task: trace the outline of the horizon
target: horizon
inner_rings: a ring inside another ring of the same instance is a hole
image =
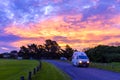
[[[42,44],[43,46],[45,39],[50,39],[56,41],[59,45],[63,47],[67,44],[74,49],[83,50],[81,49],[93,47],[99,45],[105,45],[120,46],[120,0],[109,0],[109,2],[106,0],[74,0],[76,1],[70,0],[20,0],[0,0],[0,33],[1,31],[0,38],[0,53],[3,52],[8,52],[12,50],[19,50],[20,46],[34,43],[37,44]]]

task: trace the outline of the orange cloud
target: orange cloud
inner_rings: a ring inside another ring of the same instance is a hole
[[[45,39],[32,39],[30,40],[21,40],[11,43],[12,46],[17,47],[26,46],[30,44],[34,44],[32,43],[37,44],[43,44],[44,40]]]
[[[83,49],[82,48],[95,46],[101,44],[108,44],[112,42],[120,41],[120,37],[116,37],[114,36],[119,36],[120,32],[119,30],[120,20],[120,16],[115,17],[109,20],[103,20],[105,19],[99,16],[95,16],[91,17],[86,21],[81,21],[82,17],[82,15],[77,15],[75,16],[59,16],[51,18],[52,19],[45,20],[39,23],[35,24],[29,24],[25,26],[17,26],[13,25],[10,27],[5,28],[5,32],[8,34],[12,34],[20,37],[27,38],[36,38],[33,40],[34,39],[28,40],[23,40],[12,43],[12,45],[17,46],[19,46],[32,43],[40,44],[42,42],[46,39],[54,39],[54,37],[59,36],[65,37],[67,38],[60,39],[56,39],[61,46],[65,46],[67,44],[71,45],[71,47],[79,49]],[[40,37],[41,37],[45,38],[41,40],[38,40],[36,39]],[[93,20],[93,19],[97,19],[98,20]],[[100,17],[99,18],[99,19],[96,18]]]

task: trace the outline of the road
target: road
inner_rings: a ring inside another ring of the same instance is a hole
[[[45,60],[48,62],[52,64],[53,64],[66,73],[73,79],[71,80],[120,80],[120,73],[113,72],[99,69],[93,68],[84,68],[78,67],[80,68],[72,66],[70,63],[60,61],[50,60]]]

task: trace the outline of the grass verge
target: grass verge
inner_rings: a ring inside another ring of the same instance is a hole
[[[7,60],[1,59],[0,60],[0,80],[20,80],[20,77],[23,76],[25,77],[25,80],[26,80],[27,76],[28,76],[28,72],[32,70],[34,69],[32,68],[34,68],[40,63],[38,61],[34,60],[15,60],[7,59],[9,60],[5,59]]]
[[[38,72],[37,73],[37,74],[32,77],[32,80],[71,80],[69,76],[68,75],[64,73],[53,65],[49,63],[45,62],[42,62],[42,67],[40,71]]]
[[[110,63],[90,63],[90,67],[98,68],[101,69],[108,70],[116,72],[120,72],[120,63],[118,62],[114,62]]]

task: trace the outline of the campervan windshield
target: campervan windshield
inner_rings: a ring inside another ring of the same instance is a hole
[[[86,56],[78,56],[78,59],[88,59],[88,57]]]

